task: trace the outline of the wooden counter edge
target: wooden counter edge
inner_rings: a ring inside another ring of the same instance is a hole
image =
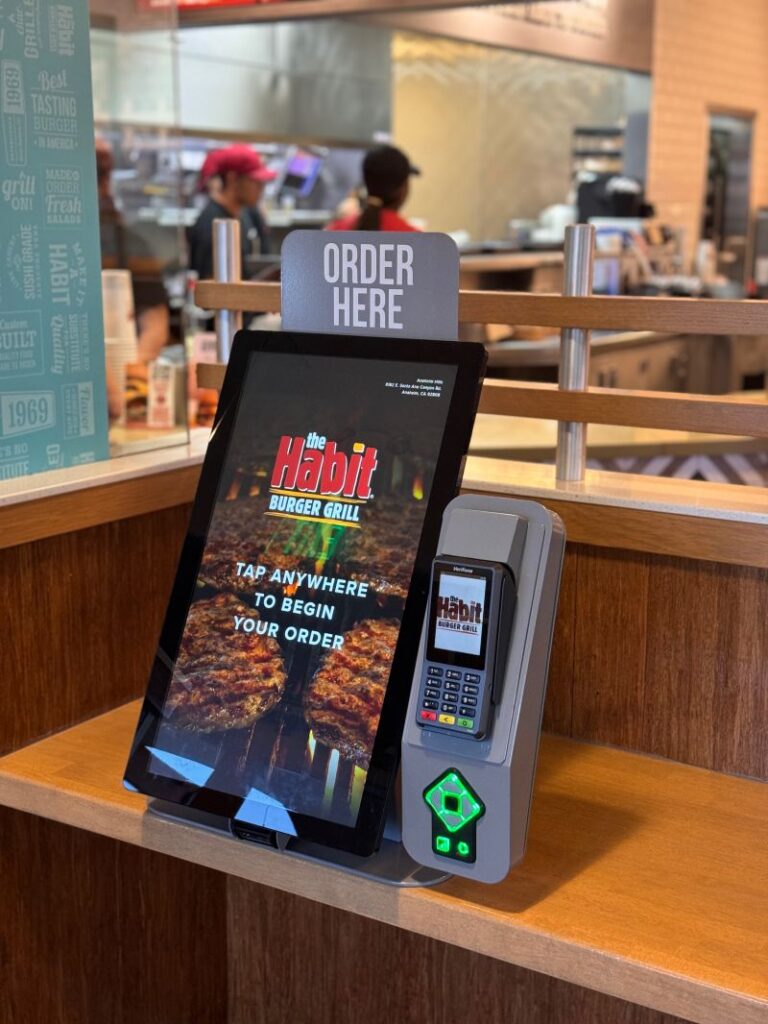
[[[200,472],[200,465],[190,465],[103,484],[98,484],[44,497],[0,507],[0,549],[19,545],[185,504],[193,500]]]
[[[254,882],[450,944],[700,1024],[765,1024],[768,1001],[551,934],[510,922],[510,917],[433,889],[395,889],[332,868],[260,848],[245,848],[231,839],[147,814],[138,796],[134,807],[89,793],[86,785],[81,793],[59,789],[54,785],[17,776],[7,764],[15,755],[0,759],[0,805],[15,809]],[[136,702],[107,715],[130,714],[132,722]],[[625,756],[621,751],[610,752],[617,757]]]
[[[541,496],[532,498],[560,516],[565,524],[567,541],[607,548],[626,549],[634,551],[759,568],[768,568],[768,527],[757,523],[616,506],[608,504],[589,504],[555,497]],[[476,487],[462,488],[462,493],[495,493]],[[510,492],[509,496],[528,497]]]
[[[487,486],[473,480],[462,492],[496,494],[531,498],[542,503],[562,517],[569,540],[573,542],[764,568],[768,568],[768,533],[764,524],[731,518],[634,508],[618,505],[606,498],[605,502],[579,502],[557,493],[527,494],[525,488]],[[0,549],[19,545],[189,503],[193,500],[200,472],[200,465],[191,465],[6,506],[0,506]]]

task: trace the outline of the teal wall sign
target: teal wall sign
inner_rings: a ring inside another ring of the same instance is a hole
[[[89,13],[86,0],[0,0],[0,481],[48,469],[87,463],[108,457],[108,428],[100,276],[101,269],[90,63]]]

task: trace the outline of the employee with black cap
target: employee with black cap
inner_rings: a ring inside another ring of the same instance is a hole
[[[213,277],[213,254],[212,229],[214,220],[224,218],[238,219],[247,211],[255,208],[263,193],[265,184],[276,177],[275,172],[267,168],[258,153],[247,145],[233,145],[215,153],[204,166],[206,181],[218,176],[221,183],[212,196],[195,223],[187,232],[190,268],[198,273],[199,278],[206,279]],[[249,245],[246,232],[241,231],[241,243],[244,267]]]
[[[331,230],[404,231],[414,231],[419,230],[397,213],[408,199],[411,175],[420,175],[419,169],[413,166],[407,156],[395,146],[382,146],[368,152],[364,159],[362,168],[367,197],[362,213],[337,220],[327,226]]]

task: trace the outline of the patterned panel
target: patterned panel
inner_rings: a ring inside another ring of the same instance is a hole
[[[608,34],[608,0],[534,0],[513,5],[500,5],[496,12],[505,17],[510,17],[567,31],[603,38]]]
[[[448,40],[396,34],[393,43],[395,93],[393,118],[395,138],[424,170],[423,178],[415,182],[407,213],[426,219],[433,230],[467,229],[474,238],[505,236],[509,218],[534,218],[547,206],[567,201],[570,183],[571,137],[574,125],[614,124],[626,114],[631,82],[639,76],[620,71]]]

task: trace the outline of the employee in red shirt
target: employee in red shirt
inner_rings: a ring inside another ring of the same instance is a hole
[[[411,175],[420,175],[419,169],[413,166],[402,151],[392,146],[382,146],[368,152],[363,162],[363,177],[367,194],[367,200],[361,214],[338,219],[327,226],[329,230],[401,231],[414,231],[419,230],[397,213],[408,199]]]

